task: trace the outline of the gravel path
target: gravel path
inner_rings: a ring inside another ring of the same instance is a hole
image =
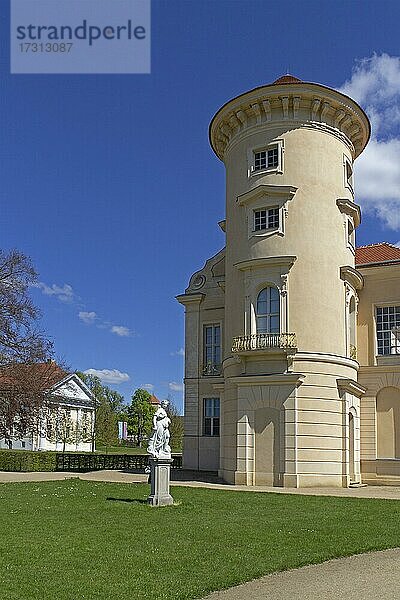
[[[371,599],[382,600],[400,600],[400,548],[383,551],[365,554],[328,561],[319,565],[311,565],[302,568],[270,575],[227,590],[213,593],[203,600],[335,600],[367,600]]]

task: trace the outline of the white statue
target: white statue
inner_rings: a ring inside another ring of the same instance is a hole
[[[169,426],[171,421],[167,414],[166,410],[169,404],[168,400],[162,400],[153,417],[153,431],[149,439],[147,452],[155,458],[171,458],[170,437]]]

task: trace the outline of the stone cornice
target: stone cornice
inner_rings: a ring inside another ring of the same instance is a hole
[[[364,281],[362,275],[355,269],[352,267],[347,265],[340,267],[340,276],[342,280],[350,284],[354,289],[359,290],[363,289]]]
[[[340,211],[352,217],[353,218],[355,227],[359,226],[361,222],[361,211],[360,206],[348,199],[336,199],[336,203]]]
[[[261,124],[269,127],[277,124],[295,127],[305,126],[322,130],[341,137],[351,150],[354,159],[360,154],[369,140],[370,126],[368,118],[359,105],[347,96],[330,88],[318,84],[301,82],[289,85],[270,85],[257,88],[227,102],[216,114],[211,122],[209,131],[211,147],[222,161],[229,145],[249,129],[254,127],[259,128]]]
[[[291,186],[270,185],[262,184],[251,190],[237,197],[237,201],[239,205],[243,205],[250,201],[263,196],[282,197],[288,200],[292,199],[296,192],[298,188]]]
[[[337,385],[340,391],[348,392],[358,397],[360,397],[366,392],[366,388],[364,387],[356,381],[351,379],[337,379]]]
[[[298,257],[289,255],[287,256],[276,256],[260,258],[257,258],[237,263],[234,265],[237,269],[241,271],[245,271],[251,269],[265,268],[269,268],[277,266],[284,266],[290,269]]]
[[[305,381],[305,375],[301,373],[297,373],[289,372],[291,373],[277,374],[253,375],[244,375],[226,378],[231,382],[241,386],[266,385],[294,385],[298,387]]]
[[[184,294],[176,296],[176,300],[183,305],[200,303],[203,299],[204,298],[204,294],[200,293],[196,294]]]

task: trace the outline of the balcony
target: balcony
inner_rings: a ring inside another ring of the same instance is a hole
[[[232,352],[239,353],[263,350],[277,350],[281,349],[283,350],[294,349],[297,347],[296,336],[294,333],[279,333],[274,334],[270,333],[261,333],[244,336],[240,336],[233,338]]]
[[[208,363],[204,365],[203,366],[202,371],[202,375],[205,376],[220,376],[221,374],[221,370],[222,365],[219,363]]]

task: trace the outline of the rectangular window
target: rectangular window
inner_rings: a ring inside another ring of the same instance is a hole
[[[345,156],[345,183],[346,187],[350,188],[350,189],[353,194],[353,168],[351,162]]]
[[[355,246],[355,231],[353,223],[350,219],[348,219],[347,224],[347,234],[348,244],[352,246],[353,250]]]
[[[219,324],[213,324],[204,326],[204,354],[203,375],[220,375],[221,371],[221,328]]]
[[[205,398],[203,402],[203,435],[208,436],[219,436],[220,430],[220,398]]]
[[[376,308],[377,343],[377,347],[378,355],[389,355],[400,354],[400,304],[399,306],[381,307]]]
[[[278,147],[279,146],[275,145],[265,150],[254,152],[254,166],[253,170],[256,171],[263,170],[271,168],[277,168],[279,164]]]
[[[258,231],[266,229],[274,229],[279,227],[279,207],[274,207],[269,209],[260,209],[254,211],[254,231]]]

